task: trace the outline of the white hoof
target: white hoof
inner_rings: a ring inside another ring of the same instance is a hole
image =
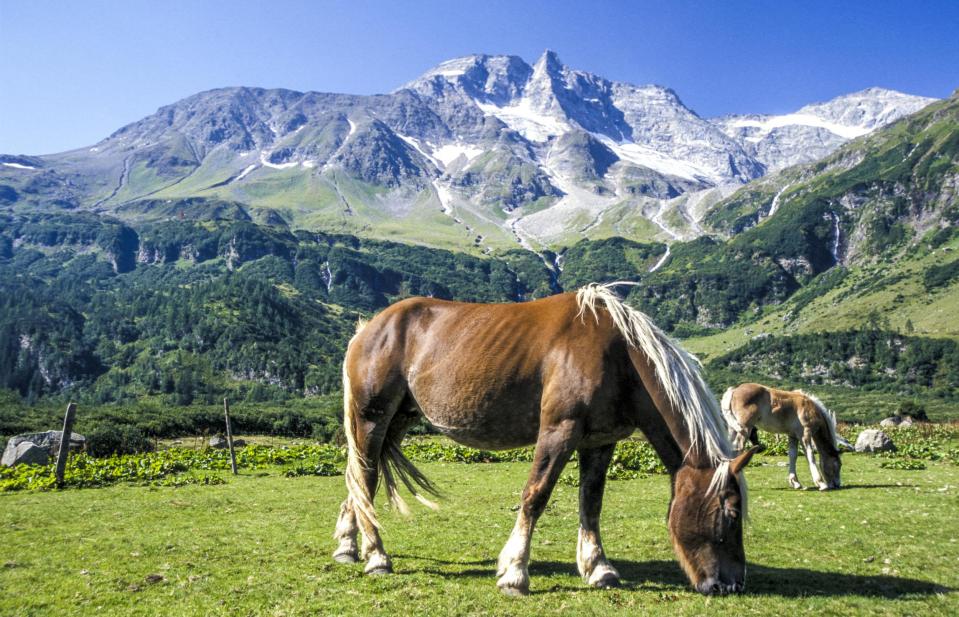
[[[801,490],[803,487],[801,483],[800,483],[795,475],[790,475],[788,478],[788,482],[790,486],[794,489]]]
[[[587,584],[592,587],[602,589],[620,587],[620,576],[614,567],[608,564],[598,564],[587,579]]]
[[[372,553],[364,570],[364,574],[373,575],[390,574],[393,572],[391,560],[386,554],[380,553]]]
[[[497,581],[497,585],[503,594],[513,596],[524,596],[529,595],[529,579],[527,569],[516,566],[512,566],[507,568]]]

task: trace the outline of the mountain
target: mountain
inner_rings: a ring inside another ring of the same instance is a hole
[[[206,91],[159,109],[155,114],[124,127],[92,147],[46,156],[0,155],[0,208],[22,211],[78,209],[112,214],[130,222],[197,216],[236,217],[277,225],[407,241],[480,252],[500,251],[520,246],[540,251],[589,237],[623,236],[639,240],[690,238],[704,233],[700,221],[714,204],[777,165],[819,157],[850,134],[821,133],[834,125],[865,132],[914,109],[930,100],[874,89],[801,110],[798,115],[818,118],[822,127],[771,126],[781,121],[769,118],[705,120],[684,105],[675,92],[661,86],[624,84],[567,67],[549,50],[531,66],[516,56],[473,55],[444,62],[391,94],[366,96],[239,87]]]
[[[822,160],[803,166],[796,166],[746,185],[716,205],[703,221],[704,226],[727,241],[705,237],[692,242],[675,244],[665,264],[644,278],[642,288],[634,291],[636,301],[668,324],[679,324],[690,333],[707,336],[699,350],[727,351],[748,341],[751,336],[818,332],[861,327],[874,320],[910,332],[959,339],[956,316],[959,305],[959,121],[959,92],[864,137],[847,143]]]
[[[793,113],[782,115],[735,115],[719,118],[714,121],[726,134],[744,145],[747,152],[763,164],[768,171],[776,171],[793,165],[812,162],[829,154],[846,141],[862,136],[932,103],[935,99],[904,94],[896,91],[879,88],[870,88],[854,93],[840,96],[826,102],[807,105]]]

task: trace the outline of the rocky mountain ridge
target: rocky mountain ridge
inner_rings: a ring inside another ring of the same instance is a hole
[[[183,99],[121,129],[92,147],[42,157],[0,156],[0,207],[89,209],[137,219],[168,218],[171,210],[188,211],[199,197],[271,212],[270,219],[298,228],[343,232],[490,252],[520,245],[537,250],[587,237],[622,236],[640,240],[688,238],[702,234],[701,220],[714,205],[737,188],[780,166],[822,157],[847,139],[908,114],[931,100],[876,88],[807,107],[785,117],[752,116],[707,120],[692,112],[669,88],[618,83],[564,66],[555,53],[547,50],[532,67],[518,57],[477,55],[446,61],[391,94],[368,96],[244,88],[215,89]]]

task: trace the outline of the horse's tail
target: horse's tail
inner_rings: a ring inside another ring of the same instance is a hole
[[[363,517],[374,527],[380,527],[372,497],[363,476],[369,470],[369,466],[359,452],[355,427],[357,410],[353,397],[350,378],[346,361],[344,361],[343,372],[344,406],[344,431],[347,443],[347,463],[344,475],[349,497],[358,514]],[[413,494],[416,499],[428,507],[436,509],[437,505],[420,494],[417,487],[437,497],[439,493],[436,488],[404,455],[400,446],[402,435],[387,431],[387,436],[382,446],[379,463],[379,468],[390,503],[405,515],[409,510],[397,489],[397,478]],[[365,325],[365,320],[357,323],[356,333],[350,343],[354,340]]]
[[[721,411],[726,422],[732,432],[743,437],[744,441],[750,437],[749,432],[741,424],[732,408],[732,397],[736,387],[728,387],[725,391],[721,400]]]

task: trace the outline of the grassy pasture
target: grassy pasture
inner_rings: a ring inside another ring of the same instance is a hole
[[[511,528],[529,463],[424,463],[420,466],[447,491],[440,512],[417,510],[409,519],[390,512],[383,514],[386,548],[394,555],[395,576],[363,577],[360,566],[339,566],[330,561],[332,526],[344,491],[342,477],[284,477],[280,466],[247,471],[221,485],[172,488],[120,485],[107,488],[53,492],[22,491],[0,494],[0,615],[134,615],[517,614],[796,614],[957,614],[959,607],[959,467],[947,461],[928,461],[925,470],[911,471],[881,468],[884,458],[852,454],[845,457],[843,490],[826,493],[786,489],[784,457],[759,455],[749,471],[751,516],[746,535],[749,564],[746,596],[708,599],[690,592],[673,557],[664,522],[669,490],[667,475],[609,482],[603,520],[607,552],[627,582],[623,589],[602,592],[585,588],[575,572],[576,486],[560,483],[534,537],[531,598],[515,599],[501,596],[495,588],[495,558]],[[808,482],[808,470],[800,463],[800,479]]]

